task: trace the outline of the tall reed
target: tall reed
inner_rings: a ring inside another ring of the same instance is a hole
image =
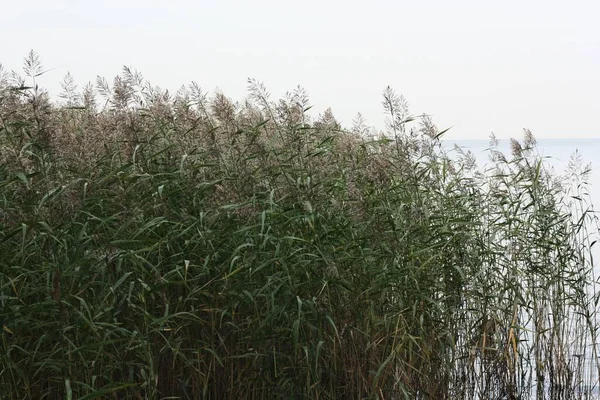
[[[54,103],[35,81],[44,68],[33,52],[25,59],[25,78],[0,71],[0,366],[0,391],[2,399],[115,398],[160,399],[314,398],[449,399],[593,398],[598,382],[596,305],[598,301],[591,259],[596,220],[585,192],[586,172],[575,158],[570,176],[559,177],[535,151],[535,141],[529,132],[504,156],[491,141],[491,167],[482,171],[467,152],[454,157],[442,146],[440,133],[428,117],[411,117],[405,100],[388,88],[383,96],[389,131],[375,134],[360,117],[351,129],[342,129],[330,110],[311,120],[308,96],[300,87],[275,102],[261,83],[250,80],[248,99],[238,104],[219,92],[209,97],[195,82],[172,94],[147,83],[140,74],[127,68],[110,85],[103,78],[79,91],[70,75],[64,78],[62,100]]]

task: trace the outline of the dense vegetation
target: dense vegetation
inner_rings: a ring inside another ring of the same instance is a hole
[[[261,84],[249,80],[249,97],[237,104],[219,92],[209,97],[194,83],[172,95],[145,82],[139,74],[126,68],[110,86],[103,78],[79,91],[69,75],[64,79],[62,100],[53,103],[35,81],[43,69],[34,52],[25,59],[25,78],[0,70],[0,391],[2,399],[182,398],[243,399],[308,398],[317,399],[404,398],[459,399],[590,398],[597,383],[595,294],[588,226],[595,221],[585,194],[585,171],[575,159],[568,177],[553,173],[537,154],[533,137],[527,131],[523,142],[512,141],[512,154],[500,154],[492,139],[489,166],[481,171],[469,153],[447,153],[430,118],[410,116],[405,100],[388,88],[383,94],[388,130],[375,135],[359,117],[352,129],[343,129],[329,110],[317,118],[308,118],[309,98],[301,88],[274,102]]]

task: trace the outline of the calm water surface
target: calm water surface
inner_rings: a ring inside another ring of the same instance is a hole
[[[596,209],[600,209],[600,139],[542,139],[537,141],[536,149],[539,154],[545,158],[545,163],[549,166],[553,167],[557,173],[563,174],[565,171],[572,157],[577,154],[581,157],[584,165],[591,164],[591,173],[588,178],[589,187],[588,188],[592,203]],[[445,148],[452,153],[452,150],[455,144],[466,150],[471,151],[475,156],[480,167],[489,162],[489,150],[490,144],[489,140],[449,140],[443,142]],[[498,149],[502,152],[510,159],[510,142],[507,138],[503,140],[499,140]]]
[[[594,204],[600,205],[600,173],[597,168],[600,168],[600,139],[542,139],[537,141],[536,147],[539,154],[544,157],[548,165],[552,166],[560,173],[564,172],[570,161],[572,156],[577,153],[582,157],[584,165],[591,163],[592,171],[589,181],[591,185],[590,192]],[[489,162],[489,154],[487,150],[490,146],[489,140],[456,140],[452,141],[444,141],[443,144],[447,150],[451,150],[455,144],[466,150],[470,150],[476,157],[479,164],[482,165]],[[510,158],[510,141],[506,139],[498,141],[498,149]]]
[[[573,156],[577,155],[581,156],[583,167],[591,163],[591,172],[587,180],[589,185],[588,192],[594,209],[600,209],[600,139],[571,140],[566,139],[537,140],[537,152],[544,157],[546,165],[553,167],[556,173],[564,174]],[[456,140],[443,142],[445,149],[453,154],[452,150],[455,144],[466,150],[471,151],[476,158],[479,166],[481,167],[490,162],[488,150],[490,146],[489,140]],[[593,367],[588,376],[590,380],[589,390],[585,395],[590,395],[594,398],[600,398],[600,393],[597,383],[599,382],[596,371]],[[510,140],[499,140],[497,149],[504,153],[510,161]],[[596,261],[594,265],[595,276],[600,277],[600,262]],[[595,260],[600,260],[600,248],[596,248],[593,252]],[[593,236],[598,236],[598,228],[590,226],[589,231]],[[591,356],[587,365],[591,365]],[[600,289],[597,285],[596,290]]]

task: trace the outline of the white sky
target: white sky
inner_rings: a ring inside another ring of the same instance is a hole
[[[154,84],[172,90],[195,79],[208,92],[218,88],[237,101],[246,95],[248,76],[264,82],[276,99],[299,84],[307,90],[317,113],[331,105],[335,116],[348,128],[359,111],[370,124],[383,129],[382,91],[388,84],[408,100],[413,114],[430,113],[440,129],[453,126],[446,139],[486,139],[492,130],[499,137],[521,137],[522,128],[529,127],[537,138],[600,138],[600,1],[537,1],[533,0],[477,1],[456,0],[364,1],[205,0],[187,1],[114,0],[77,1],[2,0],[0,16],[0,61],[6,68],[20,70],[23,58],[31,48],[40,54],[45,68],[53,68],[40,82],[57,95],[61,78],[70,71],[80,86],[100,75],[110,80],[126,65],[138,70]]]

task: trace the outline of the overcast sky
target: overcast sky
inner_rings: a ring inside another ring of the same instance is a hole
[[[125,65],[135,68],[154,84],[171,90],[194,80],[209,92],[218,88],[237,101],[246,95],[248,76],[264,82],[275,99],[300,84],[307,90],[317,113],[330,106],[338,119],[348,128],[359,111],[366,117],[369,124],[383,129],[382,91],[388,84],[408,100],[412,114],[430,113],[441,130],[452,126],[448,139],[486,139],[492,130],[498,137],[521,137],[522,128],[530,128],[537,138],[600,138],[600,1],[466,1],[462,0],[362,1],[305,0],[292,2],[283,0],[217,1],[82,0],[4,1],[0,15],[0,62],[8,69],[21,69],[23,57],[32,49],[39,53],[46,68],[53,68],[40,82],[57,95],[61,78],[70,71],[80,86],[100,75],[111,79]]]

